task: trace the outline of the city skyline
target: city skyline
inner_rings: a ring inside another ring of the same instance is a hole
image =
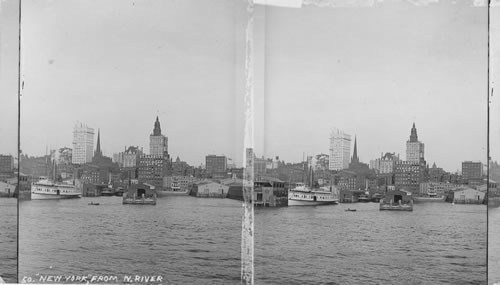
[[[123,149],[107,152],[102,150],[100,142],[99,129],[98,134],[94,140],[96,140],[95,148],[93,143],[91,144],[94,148],[90,153],[94,154],[90,158],[91,161],[93,156],[95,156],[94,151],[99,146],[98,152],[102,155],[106,156],[114,160],[114,157],[120,153],[131,147],[137,147],[130,145],[125,145]],[[356,149],[356,135],[354,139],[349,139],[349,148],[348,146],[349,155],[344,154],[347,164],[343,167],[335,170],[347,169]],[[201,163],[188,163],[192,166],[198,167],[199,166],[205,166],[205,160],[207,156],[216,155],[221,155],[232,161],[233,158],[222,152],[223,153],[207,153],[201,157]],[[280,161],[284,161],[287,163],[297,163],[304,162],[304,155],[307,160],[321,154],[331,156],[326,153],[328,152],[318,153],[307,153],[303,152],[301,160],[293,161],[286,161],[280,157]],[[452,173],[461,173],[461,166],[463,162],[480,162],[485,165],[484,161],[478,160],[462,160],[456,169],[444,169]],[[389,152],[381,152],[379,156],[375,155],[367,160],[361,159],[356,155],[360,162],[368,164],[372,161],[380,158]],[[405,143],[407,143],[413,139],[417,139],[415,123],[414,123],[408,136],[409,140]],[[69,148],[66,146],[59,146],[57,147],[47,147],[46,150],[47,154],[51,155],[59,149]],[[151,132],[150,137],[158,131],[157,135],[162,133],[159,127],[158,121],[155,120],[153,132]],[[408,148],[405,153],[393,153],[397,156],[403,161],[409,161],[406,156],[408,155]],[[333,129],[330,135],[330,143],[333,134],[339,132],[344,136],[352,137],[350,135],[345,133],[339,129]],[[278,155],[264,157],[263,155],[255,154],[257,158],[273,159],[280,156]],[[172,156],[166,151],[168,158],[175,160],[176,156],[182,159],[182,153]],[[425,157],[421,157],[426,160],[426,164],[430,167],[436,162],[431,162]],[[84,127],[94,130],[80,121],[75,127],[83,124]],[[139,145],[139,149],[144,149],[144,147]],[[30,156],[36,156],[38,155],[26,154]],[[243,167],[240,165],[236,165],[236,167]],[[436,166],[443,168],[440,164]],[[151,154],[150,150],[147,154]],[[353,146],[352,150],[350,146]],[[37,156],[42,156],[41,154]]]
[[[328,153],[328,135],[331,128],[336,127],[357,138],[359,159],[366,163],[386,152],[404,153],[412,122],[416,122],[420,140],[426,144],[426,160],[450,171],[458,170],[463,160],[486,161],[486,154],[485,77],[486,73],[486,9],[470,7],[418,7],[396,1],[374,9],[266,8],[264,24],[257,25],[255,33],[256,86],[256,155],[268,157],[278,156],[284,161],[300,161],[303,154]],[[118,5],[100,4],[101,13],[90,14],[97,2],[28,2],[22,2],[26,19],[23,23],[23,76],[25,83],[21,111],[21,150],[29,155],[44,155],[46,146],[71,147],[71,131],[75,121],[83,121],[102,133],[102,148],[108,157],[131,144],[147,148],[152,119],[160,115],[163,132],[169,139],[169,153],[195,165],[202,163],[205,154],[225,154],[241,166],[243,150],[244,29],[246,24],[245,6],[228,1],[215,2],[211,5],[188,1],[180,3],[122,2]],[[163,12],[176,10],[181,11],[185,19],[163,17]],[[170,21],[183,23],[180,32],[170,28]],[[40,110],[57,110],[39,118],[35,117]],[[263,7],[257,7],[256,20],[262,20]],[[378,39],[393,37],[401,38],[386,44]],[[103,20],[107,14],[117,14],[110,23]],[[16,144],[12,143],[7,152],[16,153]],[[418,20],[423,12],[428,19],[425,23]],[[451,145],[447,140],[452,137],[460,143]],[[145,23],[139,21],[146,15],[151,16]],[[80,8],[65,12],[73,4]],[[50,18],[60,14],[58,22]],[[10,91],[17,93],[17,84]],[[10,9],[7,2],[2,10]],[[6,23],[15,27],[16,21]],[[103,25],[90,24],[93,20]],[[498,156],[492,151],[493,161]]]

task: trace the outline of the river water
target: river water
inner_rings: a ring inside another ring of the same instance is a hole
[[[486,207],[481,205],[453,205],[446,203],[416,204],[413,212],[379,211],[376,202],[312,207],[267,208],[255,210],[255,284],[315,284],[328,282],[332,284],[486,284]],[[241,202],[227,199],[207,199],[184,196],[160,198],[156,206],[122,205],[120,197],[105,197],[55,201],[24,201],[20,203],[20,282],[37,281],[48,276],[115,276],[120,283],[127,276],[161,275],[163,283],[184,284],[236,284],[240,282]],[[356,208],[358,212],[344,212],[347,207]],[[90,201],[99,202],[99,206],[89,206]]]
[[[256,258],[259,262],[255,272],[263,284],[282,284],[292,280],[294,284],[315,284],[326,281],[336,284],[486,284],[486,205],[452,205],[448,203],[436,203],[414,204],[414,212],[379,211],[377,203],[358,203],[306,208],[285,208],[272,211],[259,211],[256,215],[256,229],[257,241]],[[347,207],[356,208],[357,212],[345,212]]]
[[[8,283],[17,283],[17,199],[11,198],[0,198],[0,220],[1,218],[0,227],[0,276]]]
[[[488,284],[500,284],[500,208],[494,207],[496,208],[490,207],[488,211],[488,222],[489,226],[488,231]]]

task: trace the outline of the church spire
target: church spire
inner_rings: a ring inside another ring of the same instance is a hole
[[[353,156],[351,160],[351,163],[359,163],[359,158],[357,154],[357,139],[355,135],[354,149],[353,152]]]
[[[102,154],[100,146],[100,129],[98,129],[97,144],[96,149],[94,155],[94,157],[101,157],[102,155]]]
[[[413,121],[413,126],[412,126],[410,138],[410,142],[417,142],[418,140],[417,131],[416,129],[415,124]]]
[[[154,125],[153,134],[155,136],[160,136],[161,134],[161,129],[159,119],[157,115],[156,120]]]

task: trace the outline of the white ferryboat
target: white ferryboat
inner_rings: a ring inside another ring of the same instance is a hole
[[[33,183],[31,187],[31,199],[34,200],[59,199],[80,198],[82,194],[81,190],[77,186],[69,184],[63,183],[55,183],[49,180],[41,180],[41,181]]]
[[[417,196],[413,197],[413,199],[415,203],[430,202],[445,202],[446,196],[442,195],[436,195],[438,194],[434,192],[430,192],[425,196]]]
[[[297,183],[295,188],[289,190],[288,201],[288,206],[301,206],[316,205],[335,204],[339,201],[334,192],[326,188],[314,189],[310,188],[303,183]]]

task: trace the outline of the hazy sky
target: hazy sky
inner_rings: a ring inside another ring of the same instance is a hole
[[[490,73],[491,87],[496,89],[491,97],[490,114],[490,155],[493,160],[500,162],[500,39],[498,35],[500,35],[500,4],[495,7],[490,9]]]
[[[361,160],[367,162],[388,151],[400,153],[403,158],[412,123],[416,122],[419,138],[425,144],[426,160],[450,171],[458,170],[463,160],[486,160],[487,9],[442,3],[420,8],[405,1],[387,1],[373,8],[321,8],[308,6],[298,9],[257,7],[255,38],[256,86],[256,151],[258,155],[278,156],[286,161],[301,161],[303,153],[328,153],[330,128],[337,127],[358,138],[358,150]],[[159,115],[163,132],[169,137],[169,153],[197,166],[207,153],[226,154],[240,162],[243,151],[244,29],[246,22],[245,1],[223,0],[191,1],[26,1],[23,5],[23,64],[25,87],[23,94],[21,148],[30,155],[43,155],[47,146],[55,148],[71,146],[73,125],[78,120],[101,130],[101,147],[107,155],[120,151],[127,145],[140,145],[147,151],[155,117]],[[15,1],[5,1],[2,6],[0,47],[1,73],[9,72],[10,80],[0,80],[2,103],[14,106],[1,113],[1,137],[15,136],[16,125],[5,124],[6,118],[16,117],[17,74],[11,75],[17,66],[17,35],[10,31],[17,27],[17,10]],[[2,139],[1,148],[13,153],[17,143]],[[7,100],[3,94],[13,94]]]
[[[19,19],[18,12],[18,5],[17,1],[0,1],[0,106],[2,110],[0,113],[0,154],[6,154],[17,155],[17,115],[18,103],[17,99],[18,65],[18,23]]]
[[[304,7],[300,9],[267,8],[264,51],[266,91],[265,99],[265,148],[268,155],[276,153],[287,160],[301,160],[303,153],[329,152],[329,128],[337,127],[357,137],[359,158],[365,162],[380,156],[381,152],[397,152],[404,160],[406,143],[412,124],[416,123],[419,138],[425,145],[425,158],[429,164],[435,163],[449,171],[458,170],[463,160],[486,160],[487,34],[487,8],[445,4],[417,7],[406,2],[393,2],[374,8],[357,9]]]
[[[237,117],[235,89],[237,39],[245,35],[237,31],[237,8],[234,0],[202,1],[22,1],[22,27],[25,89],[22,102],[22,148],[24,153],[39,155],[45,153],[46,146],[54,148],[71,146],[73,125],[79,120],[101,132],[101,148],[109,156],[129,145],[139,145],[149,152],[149,136],[152,132],[155,118],[159,116],[163,133],[169,137],[169,152],[174,158],[178,155],[188,162],[198,164],[204,161],[204,155],[212,153],[234,156],[235,150],[242,153],[242,147],[236,149]]]

